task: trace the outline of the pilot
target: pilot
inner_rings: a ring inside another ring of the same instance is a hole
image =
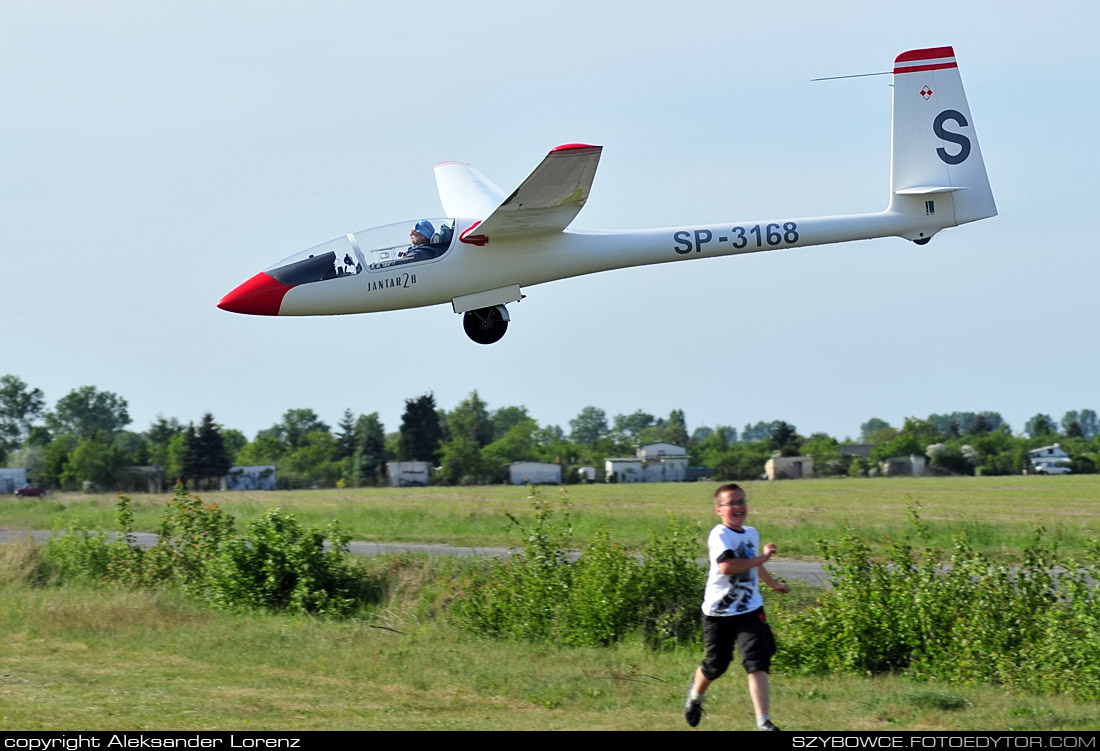
[[[410,232],[411,245],[402,255],[403,261],[417,261],[430,259],[439,255],[439,249],[432,247],[430,243],[435,230],[431,222],[427,220],[420,220]]]

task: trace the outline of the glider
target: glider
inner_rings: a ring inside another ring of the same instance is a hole
[[[519,301],[528,287],[558,279],[635,266],[895,236],[925,244],[940,230],[995,216],[997,212],[952,47],[905,51],[894,60],[891,187],[887,209],[878,213],[809,218],[783,218],[620,232],[570,230],[570,225],[587,201],[603,147],[577,143],[555,147],[515,190],[507,194],[470,164],[449,161],[435,166],[435,176],[444,217],[417,219],[353,233],[290,256],[245,281],[217,303],[221,309],[242,314],[294,316],[353,314],[450,304],[473,342],[491,345],[503,336],[510,320],[506,304]]]

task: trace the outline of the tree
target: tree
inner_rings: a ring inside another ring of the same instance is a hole
[[[345,409],[341,420],[338,426],[339,431],[336,436],[338,449],[337,448],[337,459],[351,458],[354,454],[358,443],[356,433],[356,421],[352,412],[350,409]]]
[[[965,434],[972,435],[983,435],[989,433],[994,429],[992,425],[988,420],[983,413],[979,413],[970,425],[969,428],[963,427]]]
[[[593,445],[608,434],[608,425],[605,412],[593,406],[585,406],[575,419],[570,420],[570,440],[580,444]]]
[[[381,479],[386,459],[386,438],[384,428],[377,411],[367,415],[361,415],[356,422],[355,431],[357,443],[353,457],[354,477],[354,485],[377,484]]]
[[[100,431],[113,435],[122,429],[131,422],[126,400],[111,392],[99,391],[93,386],[84,386],[71,392],[57,402],[54,412],[47,414],[46,419],[49,428],[54,434],[71,433],[82,438],[92,438]]]
[[[481,484],[491,473],[484,460],[481,448],[476,442],[465,435],[459,433],[441,447],[441,468],[439,476],[443,484],[456,485]]]
[[[652,426],[656,423],[654,416],[641,410],[639,410],[629,415],[616,415],[613,419],[613,428],[616,433],[620,433],[627,439],[634,438],[636,439],[643,430]]]
[[[110,435],[105,431],[99,431],[94,437],[80,439],[68,457],[61,475],[61,484],[90,486],[102,490],[112,489],[116,487],[120,473],[125,465],[125,458],[122,452],[113,442]]]
[[[511,462],[535,460],[539,454],[539,448],[536,443],[535,436],[538,426],[535,420],[528,418],[515,424],[499,439],[488,445],[482,452],[486,462],[495,468]]]
[[[205,413],[196,437],[198,458],[197,467],[199,478],[221,478],[227,475],[231,464],[220,428],[216,425],[212,413]]]
[[[798,456],[803,439],[797,434],[795,426],[782,421],[777,421],[770,432],[769,441],[770,448],[774,451],[779,451],[782,456]]]
[[[16,376],[8,374],[0,377],[0,462],[7,452],[18,447],[29,434],[35,421],[41,416],[44,406],[43,392],[38,389],[28,389],[27,384]]]
[[[277,464],[279,486],[288,488],[319,487],[334,486],[341,476],[340,463],[335,459],[338,449],[336,439],[326,430],[314,430],[300,437],[296,447],[282,456]]]
[[[299,448],[303,443],[307,435],[314,432],[329,432],[329,426],[319,419],[313,409],[305,408],[301,409],[290,409],[285,412],[281,421],[268,430],[291,449]]]
[[[670,413],[669,417],[666,423],[666,440],[677,445],[686,446],[689,442],[689,435],[687,430],[685,412],[681,409],[673,409]]]
[[[1038,413],[1029,419],[1025,425],[1025,432],[1032,438],[1036,438],[1042,436],[1052,435],[1056,433],[1054,420],[1048,415],[1042,413]]]
[[[406,399],[406,407],[402,419],[398,449],[398,460],[403,461],[425,461],[434,465],[438,454],[443,433],[433,394],[429,393],[415,399]]]
[[[877,445],[872,454],[872,458],[880,460],[898,456],[915,455],[922,456],[929,445],[939,443],[941,437],[939,433],[931,422],[913,417],[908,417],[905,421],[904,426],[893,439]]]
[[[1078,422],[1081,428],[1082,435],[1085,439],[1090,440],[1100,435],[1100,421],[1096,412],[1091,409],[1082,409],[1078,416]]]
[[[878,432],[891,427],[888,422],[876,417],[872,417],[860,426],[861,438],[864,443],[869,443],[873,442],[871,439],[872,435]]]
[[[519,406],[507,406],[499,408],[492,413],[491,419],[493,427],[493,441],[499,440],[511,427],[524,420],[531,419],[525,407]]]
[[[179,478],[185,482],[193,481],[197,484],[202,476],[200,469],[200,451],[197,433],[192,422],[182,431],[182,446],[177,447],[178,451],[175,457],[175,464],[177,465]]]
[[[447,423],[449,435],[451,439],[462,437],[472,441],[480,447],[488,445],[493,439],[494,427],[485,402],[481,400],[476,389],[447,415]]]

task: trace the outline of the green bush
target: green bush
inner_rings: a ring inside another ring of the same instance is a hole
[[[1055,549],[1047,543],[1043,529],[1038,526],[1018,565],[993,564],[972,548],[964,534],[956,538],[952,555],[946,560],[926,548],[917,551],[915,544],[926,532],[915,507],[911,505],[912,529],[895,540],[884,560],[872,560],[868,542],[849,529],[834,544],[819,543],[832,586],[814,607],[795,613],[778,608],[779,651],[775,660],[777,668],[802,673],[905,671],[914,676],[967,683],[979,682],[1050,693],[1067,693],[1083,699],[1100,699],[1100,600],[1091,582],[1100,581],[1100,542],[1090,540],[1088,560],[1058,562]]]
[[[131,587],[174,587],[205,598],[217,607],[227,609],[257,608],[343,617],[368,594],[360,569],[347,559],[349,536],[334,524],[326,529],[306,529],[292,516],[275,509],[250,525],[244,536],[235,536],[232,517],[179,487],[165,508],[157,542],[148,550],[141,548],[133,534],[133,516],[129,499],[121,495],[115,507],[120,539],[112,540],[105,532],[85,529],[77,523],[49,538],[45,557],[59,582],[80,581]]]
[[[226,539],[215,558],[208,562],[202,587],[216,607],[232,610],[256,608],[331,616],[346,616],[355,604],[354,592],[359,571],[347,558],[349,536],[334,523],[326,530],[306,529],[291,515],[276,509],[250,524],[245,536]],[[326,550],[325,537],[331,542]]]
[[[452,608],[459,623],[470,630],[495,637],[579,645],[609,645],[636,632],[656,647],[698,638],[699,603],[706,577],[693,559],[696,541],[684,533],[673,519],[664,535],[652,535],[640,561],[611,540],[607,528],[598,529],[577,559],[571,552],[572,530],[568,500],[563,497],[561,517],[556,517],[553,508],[534,487],[530,498],[535,514],[528,527],[513,517],[522,534],[524,549],[509,559],[493,561],[470,569],[464,589]]]
[[[77,521],[62,529],[55,529],[45,545],[45,560],[51,571],[51,578],[58,583],[80,582],[89,583],[101,583],[107,579],[111,561],[126,547],[125,543],[114,542],[102,531],[86,529]]]

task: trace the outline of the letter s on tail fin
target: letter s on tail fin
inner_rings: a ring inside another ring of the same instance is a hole
[[[953,50],[950,46],[904,52],[896,58],[893,70],[893,130],[890,210],[910,214],[935,212],[946,227],[995,216],[997,212]]]

